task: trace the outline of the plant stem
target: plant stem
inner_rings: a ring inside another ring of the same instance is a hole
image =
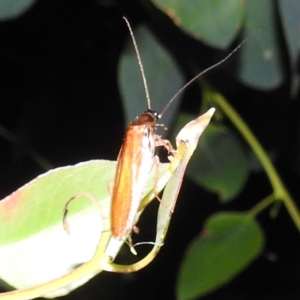
[[[221,108],[224,113],[231,121],[249,145],[261,163],[269,179],[272,186],[274,192],[272,196],[276,200],[281,200],[285,205],[290,215],[298,229],[300,232],[300,213],[294,201],[291,196],[288,192],[283,183],[278,173],[267,154],[257,139],[246,124],[239,115],[234,109],[226,100],[223,96],[215,92],[210,90],[209,94],[213,94],[213,101]]]
[[[251,214],[255,216],[265,209],[266,207],[270,205],[276,200],[274,196],[274,194],[271,194],[254,206],[250,211]]]

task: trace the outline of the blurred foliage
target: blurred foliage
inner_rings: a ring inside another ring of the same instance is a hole
[[[16,18],[31,8],[31,6],[38,0],[17,0],[13,1],[7,0],[1,0],[0,5],[0,20],[2,21]]]

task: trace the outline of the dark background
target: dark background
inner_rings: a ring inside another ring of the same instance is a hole
[[[225,55],[200,44],[178,45],[175,35],[171,36],[168,30],[173,30],[171,22],[161,14],[155,19],[135,1],[117,1],[108,5],[95,1],[79,1],[45,0],[39,2],[18,18],[0,23],[0,124],[31,145],[51,163],[54,168],[92,159],[116,159],[125,131],[123,113],[117,83],[117,68],[118,60],[128,35],[122,16],[127,16],[133,25],[146,21],[158,36],[166,35],[167,46],[174,54],[188,79],[190,75],[185,66],[185,59],[182,50],[199,55],[199,65],[206,67]],[[221,210],[243,211],[250,208],[272,191],[264,174],[256,173],[250,179],[241,196],[242,201],[221,205],[215,196],[197,187],[186,178],[184,182],[166,242],[157,258],[146,268],[136,273],[126,275],[103,273],[64,299],[174,299],[178,269],[185,250],[191,239],[200,233],[204,221],[211,213]],[[231,75],[233,64],[226,64],[218,70],[207,76],[211,83],[224,93],[254,131],[265,147],[271,151],[276,159],[276,165],[296,200],[298,195],[299,173],[297,156],[298,148],[299,105],[297,99],[290,99],[289,79],[278,89],[268,92],[255,91],[242,85]],[[259,220],[266,234],[266,245],[263,255],[229,284],[201,299],[300,299],[299,271],[300,236],[283,207],[277,218],[273,221],[266,212],[259,216]],[[0,194],[2,198],[45,171],[27,155],[26,149],[0,137]],[[196,89],[192,86],[187,92],[181,110],[193,111]],[[148,210],[140,226],[155,214],[154,208]],[[204,198],[203,202],[191,201],[196,192]]]

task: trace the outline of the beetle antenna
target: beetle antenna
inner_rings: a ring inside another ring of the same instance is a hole
[[[206,69],[202,71],[197,75],[189,81],[171,98],[162,111],[160,115],[160,117],[162,117],[170,105],[184,90],[196,80],[203,75],[212,69],[220,65],[226,61],[243,45],[251,36],[242,41],[233,51],[228,54],[225,58],[211,66]]]
[[[144,86],[145,90],[146,97],[149,110],[151,107],[151,102],[148,89],[146,78],[142,62],[139,52],[137,44],[131,27],[129,22],[126,17],[122,17],[125,21],[129,30],[133,43],[135,51],[137,56],[138,62],[142,76]]]

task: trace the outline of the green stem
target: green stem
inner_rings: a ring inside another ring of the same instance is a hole
[[[274,194],[272,194],[268,196],[253,207],[250,212],[252,214],[255,216],[259,214],[262,211],[268,206],[270,205],[276,200]]]
[[[250,146],[257,157],[261,163],[268,177],[273,188],[274,194],[272,195],[275,199],[283,201],[287,209],[299,231],[300,231],[300,213],[294,201],[291,196],[288,192],[275,168],[267,154],[248,126],[230,104],[220,94],[213,92],[214,94],[213,99],[231,121]]]

